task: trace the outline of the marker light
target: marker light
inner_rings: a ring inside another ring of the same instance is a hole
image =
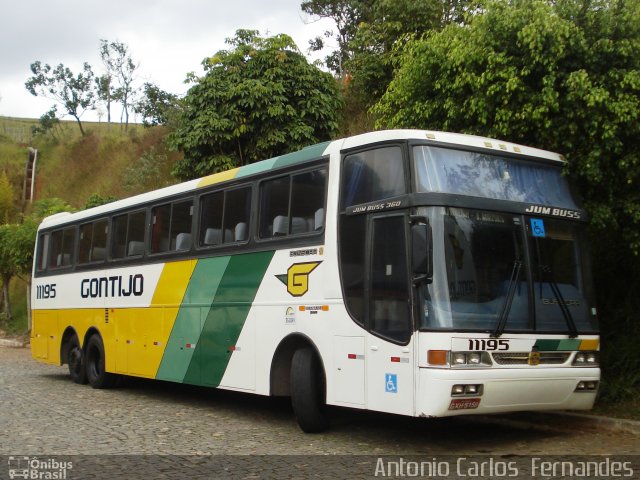
[[[448,351],[444,350],[428,350],[428,363],[432,365],[448,365]]]

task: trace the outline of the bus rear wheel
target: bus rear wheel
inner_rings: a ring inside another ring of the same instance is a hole
[[[295,351],[292,358],[291,375],[291,400],[293,409],[300,428],[307,433],[314,433],[321,432],[327,429],[329,425],[329,421],[326,409],[325,392],[325,379],[317,354],[310,348],[303,348]]]
[[[95,334],[90,337],[86,347],[85,356],[86,373],[89,384],[96,389],[101,389],[110,388],[115,383],[116,377],[114,374],[106,372],[105,365],[105,354],[103,341],[100,335]]]
[[[86,372],[83,352],[77,336],[73,335],[67,345],[66,357],[68,365],[70,377],[75,384],[86,384],[88,380]]]

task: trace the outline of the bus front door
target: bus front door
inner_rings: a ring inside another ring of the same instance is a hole
[[[411,304],[411,293],[407,253],[408,221],[407,215],[403,213],[370,216],[368,224],[369,283],[368,294],[367,379],[367,407],[372,410],[408,415],[414,415],[414,361],[412,337]]]

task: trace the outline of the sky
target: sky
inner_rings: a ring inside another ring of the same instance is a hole
[[[307,54],[309,40],[332,28],[331,22],[310,17],[300,10],[300,0],[27,0],[0,0],[0,116],[38,118],[54,104],[52,100],[32,96],[23,86],[31,75],[30,66],[36,60],[55,66],[62,63],[76,73],[80,72],[84,61],[88,62],[96,74],[105,72],[99,56],[100,40],[117,41],[128,45],[133,61],[140,65],[136,71],[137,85],[151,81],[164,90],[176,94],[184,94],[188,88],[184,81],[188,72],[202,73],[201,60],[229,47],[223,42],[241,28],[257,30],[264,36],[283,33],[292,37],[302,52]],[[98,120],[97,112],[86,112],[82,120]],[[119,108],[112,112],[112,117],[119,118]],[[309,60],[323,56],[316,53]]]

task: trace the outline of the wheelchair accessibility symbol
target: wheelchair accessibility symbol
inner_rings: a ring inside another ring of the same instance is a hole
[[[397,387],[397,374],[391,374],[387,373],[386,375],[385,373],[385,392],[390,393],[396,393],[398,392]]]
[[[544,222],[542,219],[537,219],[533,218],[530,220],[531,224],[532,235],[535,237],[545,237],[546,235],[545,231]]]

